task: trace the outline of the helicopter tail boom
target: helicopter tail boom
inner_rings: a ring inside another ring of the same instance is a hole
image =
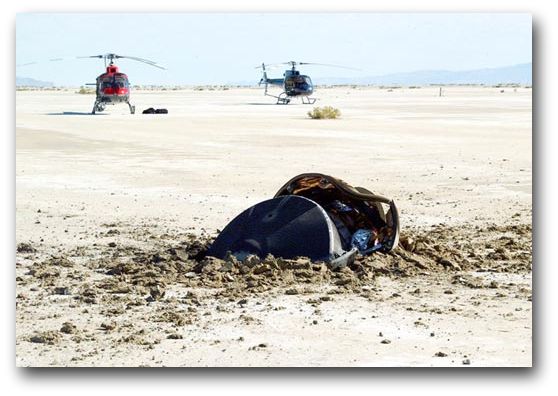
[[[267,94],[268,85],[270,84],[272,85],[281,86],[285,83],[283,78],[273,79],[268,78],[267,73],[266,67],[265,63],[262,63],[262,65],[257,67],[262,69],[263,75],[258,84],[258,85],[265,84],[265,94]]]

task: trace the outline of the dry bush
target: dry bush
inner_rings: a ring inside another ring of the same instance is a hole
[[[307,113],[310,118],[315,119],[335,119],[339,117],[340,117],[341,113],[339,109],[331,107],[332,106],[325,106],[323,107],[316,107],[311,111]]]
[[[75,93],[82,94],[94,94],[95,92],[95,90],[91,88],[88,88],[83,86]]]

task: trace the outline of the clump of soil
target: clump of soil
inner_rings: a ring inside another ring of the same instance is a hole
[[[54,345],[58,343],[61,339],[61,335],[58,332],[54,331],[45,331],[41,332],[38,332],[35,334],[29,337],[29,341],[33,343],[38,343],[50,345]]]
[[[532,258],[532,228],[530,224],[508,225],[503,226],[489,225],[482,227],[451,227],[440,225],[427,230],[413,230],[403,233],[399,246],[394,253],[401,256],[407,261],[414,262],[419,267],[424,264],[431,270],[436,268],[428,265],[433,262],[449,270],[496,272],[523,272],[531,270]],[[409,257],[405,256],[409,253],[413,254]]]
[[[78,258],[98,275],[95,281],[79,283],[80,277],[73,280],[73,289],[79,290],[75,298],[87,303],[95,304],[104,301],[120,301],[128,307],[166,299],[166,291],[169,285],[178,284],[193,288],[212,288],[218,296],[236,298],[281,287],[289,294],[304,294],[310,286],[327,284],[335,286],[337,292],[360,292],[362,285],[369,283],[377,276],[406,277],[440,272],[455,273],[474,271],[495,272],[519,272],[531,270],[531,255],[532,233],[530,224],[517,225],[474,227],[450,227],[441,225],[430,229],[405,230],[401,236],[399,246],[390,254],[378,253],[367,256],[359,256],[350,266],[333,271],[323,262],[313,262],[307,258],[287,259],[270,256],[263,258],[251,255],[240,261],[232,255],[223,259],[204,256],[213,238],[184,234],[147,237],[149,244],[132,244],[120,243],[108,249],[105,244],[88,247],[79,247],[65,254],[34,263],[28,274],[43,284],[52,285],[59,281],[62,274],[72,270]],[[172,317],[167,314],[161,314],[155,319],[181,326],[194,320],[190,314],[180,317]],[[127,235],[131,240],[135,237],[144,241],[149,231],[142,229]],[[461,277],[453,281],[473,287],[472,279]],[[125,232],[116,230],[122,237]]]
[[[77,328],[73,323],[69,322],[64,322],[60,330],[60,332],[67,334],[74,334],[77,332]]]
[[[16,250],[19,253],[35,253],[37,250],[29,243],[22,242],[24,243],[18,243]]]
[[[183,311],[167,310],[151,318],[152,322],[165,322],[174,324],[176,326],[183,326],[188,324],[192,324],[194,319],[191,314]]]
[[[124,336],[116,341],[119,343],[126,343],[139,345],[146,346],[151,346],[159,342],[158,340],[151,340],[147,338],[146,339],[145,330],[141,330],[126,336]]]

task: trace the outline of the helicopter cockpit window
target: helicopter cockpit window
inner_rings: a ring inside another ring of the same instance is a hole
[[[128,86],[128,82],[126,79],[122,78],[116,78],[115,81],[115,87],[120,88],[127,88]]]
[[[304,90],[308,90],[312,85],[312,83],[309,77],[306,76],[302,77],[303,76],[296,78],[295,84],[296,88]]]

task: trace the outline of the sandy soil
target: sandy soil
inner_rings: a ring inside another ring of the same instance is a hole
[[[169,115],[128,115],[126,106],[108,107],[106,114],[89,115],[94,97],[67,92],[16,92],[16,304],[16,364],[20,366],[446,366],[528,366],[532,365],[531,256],[532,145],[530,88],[446,87],[441,98],[436,87],[415,89],[336,88],[318,90],[318,105],[332,105],[342,110],[341,120],[308,120],[306,113],[312,106],[298,104],[279,106],[255,89],[132,92],[137,109],[166,107]],[[302,172],[328,173],[396,200],[400,210],[404,244],[392,255],[362,259],[356,267],[337,273],[313,263],[249,263],[196,261],[195,252],[242,210],[273,195],[288,179]]]

